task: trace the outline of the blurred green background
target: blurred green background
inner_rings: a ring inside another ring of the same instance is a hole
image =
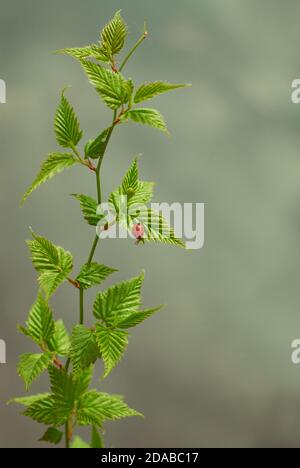
[[[19,407],[4,405],[8,398],[25,393],[22,384],[16,373],[17,354],[35,349],[27,339],[16,332],[16,323],[23,323],[36,294],[35,276],[24,241],[30,227],[73,252],[78,267],[85,259],[94,234],[82,219],[77,203],[67,196],[75,191],[94,195],[94,178],[80,169],[71,170],[34,193],[22,209],[19,200],[48,152],[57,149],[53,131],[53,117],[62,87],[72,84],[68,96],[78,113],[87,138],[93,137],[111,118],[75,61],[51,52],[59,48],[86,45],[96,40],[101,26],[121,7],[130,27],[132,44],[139,35],[146,17],[151,36],[128,66],[127,73],[138,81],[164,79],[176,82],[192,82],[194,88],[163,96],[155,103],[165,116],[172,134],[171,140],[153,130],[136,126],[125,126],[116,132],[103,166],[105,194],[119,183],[134,154],[143,153],[141,168],[144,179],[157,181],[156,201],[206,202],[206,244],[201,251],[185,252],[172,247],[151,245],[137,249],[131,241],[106,241],[98,251],[97,259],[120,269],[114,280],[126,279],[146,268],[144,305],[167,303],[166,310],[133,332],[128,352],[121,364],[101,386],[108,391],[125,394],[129,404],[145,413],[146,420],[131,419],[106,425],[106,444],[118,447],[223,447],[300,446],[300,370],[290,362],[290,341],[300,337],[299,251],[300,247],[300,106],[291,104],[291,81],[300,77],[299,42],[300,4],[298,0],[206,0],[124,1],[84,0],[0,0],[0,77],[7,82],[7,104],[0,106],[1,199],[0,337],[7,341],[8,364],[0,366],[0,447],[38,447],[43,428],[21,416]],[[53,302],[57,317],[62,316],[70,327],[77,319],[77,297],[69,286],[60,288]],[[47,390],[47,378],[43,377],[33,387],[33,392]]]

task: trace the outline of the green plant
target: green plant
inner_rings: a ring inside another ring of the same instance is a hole
[[[160,113],[156,110],[138,106],[143,102],[160,94],[186,85],[162,82],[146,83],[136,88],[132,80],[125,78],[122,72],[131,56],[148,36],[146,26],[141,37],[118,67],[116,58],[123,48],[127,34],[127,25],[118,11],[113,18],[103,29],[99,43],[81,48],[64,49],[58,52],[72,56],[79,61],[89,80],[106,105],[113,111],[112,123],[93,140],[86,142],[83,156],[77,147],[83,136],[78,119],[63,90],[55,119],[55,132],[57,141],[66,152],[52,152],[43,164],[36,178],[24,196],[23,201],[39,186],[66,168],[78,165],[94,174],[96,181],[97,199],[81,194],[73,195],[79,202],[85,219],[89,225],[99,227],[86,262],[75,277],[71,276],[73,268],[73,258],[71,253],[33,232],[28,244],[34,266],[38,273],[39,290],[37,299],[31,309],[25,327],[19,327],[20,331],[33,340],[39,348],[39,354],[24,354],[19,357],[18,373],[25,380],[26,391],[41,373],[47,370],[50,378],[50,393],[16,398],[12,400],[26,407],[24,414],[48,427],[41,440],[57,444],[65,437],[66,447],[103,447],[102,433],[105,420],[115,420],[129,416],[142,416],[139,412],[128,407],[122,397],[89,389],[95,362],[100,358],[104,365],[103,378],[107,377],[122,357],[128,344],[128,329],[137,326],[157,312],[161,307],[141,310],[141,289],[144,278],[144,273],[128,281],[123,282],[97,294],[92,311],[97,322],[90,329],[85,325],[84,298],[86,291],[94,286],[98,286],[116,270],[93,260],[99,240],[99,231],[108,230],[109,226],[105,213],[98,208],[102,203],[101,178],[101,166],[106,149],[115,128],[130,121],[149,125],[167,133],[166,123]],[[147,208],[153,193],[153,184],[139,179],[138,162],[135,158],[120,186],[110,195],[109,201],[115,210],[117,223],[122,223],[136,238],[138,242],[158,241],[185,247],[160,215]],[[79,293],[79,320],[69,336],[62,320],[55,320],[49,302],[56,289],[64,282],[68,282]],[[73,433],[77,426],[91,426],[92,432],[90,446]],[[128,202],[125,217],[121,207],[124,196]]]

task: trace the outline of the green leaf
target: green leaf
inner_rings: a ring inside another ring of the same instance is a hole
[[[140,324],[150,317],[162,308],[160,307],[156,307],[158,308],[147,309],[142,311],[134,312],[127,313],[119,317],[116,323],[117,328],[126,329],[134,327]]]
[[[68,55],[76,59],[82,61],[80,60],[88,58],[90,57],[100,61],[106,62],[110,61],[106,54],[101,47],[97,44],[93,44],[91,45],[79,48],[68,48],[62,49],[57,51],[57,53]]]
[[[96,426],[102,427],[103,422],[107,420],[118,420],[126,417],[137,416],[142,416],[142,414],[133,409],[129,408],[120,396],[116,396],[98,392],[93,389],[82,396],[79,402],[77,415],[79,424],[84,425],[88,425],[92,424]]]
[[[128,345],[128,336],[127,332],[117,330],[113,330],[105,327],[97,323],[95,333],[98,346],[102,357],[104,362],[105,370],[103,378],[107,377],[109,374],[119,361],[124,353]]]
[[[120,213],[122,206],[123,208],[126,200],[126,207],[129,208],[135,205],[144,205],[151,201],[153,194],[154,187],[154,183],[139,180],[138,161],[136,157],[131,166],[126,174],[120,187],[110,195],[109,202],[113,204],[116,210],[116,213],[121,215],[125,214],[125,219],[127,219],[128,211],[127,209],[125,213]]]
[[[92,286],[101,284],[105,279],[113,273],[117,271],[117,270],[106,266],[102,264],[90,263],[91,264],[86,264],[82,267],[80,272],[76,279],[76,280],[83,289],[87,289],[92,287]]]
[[[105,130],[98,136],[93,140],[88,141],[88,142],[85,146],[85,156],[86,158],[97,159],[102,157],[106,148],[107,142],[107,138],[109,134],[110,130],[110,128],[109,128]]]
[[[131,231],[134,225],[140,223],[144,228],[145,232],[143,236],[143,241],[151,241],[164,243],[173,245],[185,248],[184,242],[176,237],[174,231],[168,224],[161,214],[159,214],[150,209],[138,209],[136,213],[132,213],[131,222],[127,228]]]
[[[90,82],[95,88],[109,108],[116,110],[130,100],[132,88],[121,74],[107,69],[95,63],[83,60],[81,63],[83,68],[87,74]]]
[[[48,240],[40,236],[38,236],[33,233],[33,240],[27,241],[32,257],[32,261],[36,270],[40,273],[39,282],[45,292],[47,299],[51,296],[61,283],[65,281],[68,275],[71,271],[73,267],[73,262],[72,255],[67,251],[60,247],[55,245]]]
[[[91,330],[87,328],[83,325],[78,325],[73,328],[71,347],[71,358],[73,366],[73,372],[76,374],[84,368],[88,367],[96,361],[99,356],[99,350],[95,338],[95,334]]]
[[[54,352],[59,355],[62,356],[67,356],[69,355],[71,343],[70,340],[68,333],[62,320],[59,320],[55,322],[54,327],[54,331],[53,335],[49,341],[48,344],[50,351]]]
[[[105,448],[104,442],[99,432],[95,426],[92,427],[91,444],[91,448],[95,448],[93,449],[100,448]]]
[[[78,200],[79,200],[81,209],[83,213],[84,217],[88,224],[93,226],[97,226],[100,221],[104,218],[104,214],[99,214],[97,213],[98,209],[98,204],[96,200],[91,197],[85,195],[79,194],[73,194],[74,197]]]
[[[91,383],[93,376],[93,369],[94,369],[93,365],[90,366],[84,369],[73,377],[74,382],[77,386],[77,390],[78,398],[84,393],[87,391]]]
[[[73,441],[71,445],[71,449],[89,449],[90,447],[81,437],[77,436],[75,436]]]
[[[73,108],[69,103],[65,96],[63,90],[60,104],[56,113],[54,126],[57,139],[58,143],[63,147],[70,148],[74,148],[78,144],[82,137],[83,133],[80,128],[79,122],[77,118]]]
[[[30,337],[40,346],[49,341],[53,335],[55,326],[54,324],[53,315],[48,303],[41,294],[39,294],[36,301],[33,305],[30,311],[28,319],[26,323],[26,329],[21,329],[26,335]]]
[[[145,108],[136,108],[126,111],[121,118],[121,121],[124,122],[129,119],[137,123],[150,126],[158,129],[166,133],[168,133],[167,127],[163,117],[159,111],[153,109]]]
[[[51,427],[47,429],[45,433],[39,441],[42,442],[47,442],[57,445],[62,441],[60,440],[62,440],[64,433],[55,428]]]
[[[63,170],[72,166],[78,162],[72,154],[57,152],[48,155],[48,159],[42,164],[40,171],[36,177],[34,181],[27,191],[23,197],[22,202],[24,202],[32,192],[45,182],[52,178],[57,174],[63,171]]]
[[[57,420],[64,422],[68,419],[71,413],[74,408],[75,403],[78,397],[78,389],[76,383],[74,383],[72,376],[67,374],[64,370],[57,369],[53,365],[49,370],[50,379],[51,385],[51,390],[54,403],[53,412]]]
[[[51,353],[46,353],[42,354],[21,354],[20,359],[18,366],[18,373],[23,379],[25,383],[26,390],[28,391],[33,381],[42,373],[48,368],[52,360],[52,356]]]
[[[113,325],[117,317],[119,316],[138,309],[141,303],[141,289],[144,278],[144,272],[141,275],[130,280],[118,284],[97,295],[94,305],[93,312],[95,317],[101,320],[108,325]]]
[[[126,24],[121,15],[121,11],[118,11],[113,18],[104,28],[101,34],[101,44],[103,48],[107,51],[107,55],[111,57],[117,54],[123,49],[125,40],[127,36],[128,32],[127,24]]]
[[[34,420],[40,423],[47,425],[52,425],[56,426],[60,425],[61,421],[57,419],[54,413],[54,401],[53,396],[49,395],[37,400],[33,403],[25,410],[24,415],[29,417]]]
[[[45,399],[49,399],[47,398],[51,395],[48,393],[45,393],[41,394],[33,395],[22,397],[17,397],[12,399],[8,401],[8,404],[13,403],[19,404],[26,407],[30,406],[35,403],[39,401]]]
[[[82,394],[86,393],[92,377],[92,367],[86,369],[75,376],[66,374],[65,370],[58,369],[52,366],[49,369],[52,396],[54,403],[52,412],[56,421],[58,421],[62,424],[67,421],[70,416],[75,409],[78,401]]]
[[[155,82],[142,84],[137,90],[134,97],[134,103],[138,104],[139,103],[153,98],[163,93],[173,90],[191,86],[187,84],[173,84],[161,81],[157,81]]]

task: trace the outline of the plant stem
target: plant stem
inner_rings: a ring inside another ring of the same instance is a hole
[[[103,151],[101,156],[99,159],[97,167],[95,171],[96,175],[97,195],[98,204],[100,205],[102,202],[101,179],[100,175],[102,163],[104,158],[105,153],[115,127],[118,123],[117,118],[117,110],[115,110],[113,114],[113,118],[111,126],[105,142]],[[125,58],[120,67],[121,72],[133,54],[142,43],[148,36],[145,26],[145,30],[142,36],[137,42]],[[80,325],[84,325],[84,289],[80,287],[79,292],[79,301],[80,317],[79,321]],[[96,234],[89,256],[87,263],[88,265],[92,262],[99,240],[98,234]],[[70,449],[70,420],[69,418],[65,425],[65,447]],[[84,163],[76,147],[72,147],[74,153],[80,162]],[[65,367],[65,371],[68,373],[71,361],[69,357],[66,363]]]
[[[113,132],[116,122],[117,111],[114,111],[113,118],[113,120],[108,134],[105,142],[103,151],[101,156],[99,159],[98,164],[96,170],[96,174],[97,192],[98,204],[102,204],[102,197],[101,186],[100,173],[101,167],[106,150]]]
[[[71,361],[71,360],[69,357],[66,362],[65,368],[65,372],[68,373],[69,368]]]
[[[98,234],[96,234],[91,251],[88,259],[87,264],[90,264],[92,262],[99,240]]]
[[[138,48],[144,41],[148,36],[148,33],[145,26],[145,30],[143,34],[130,51],[123,61],[119,69],[120,73],[122,71],[129,60],[134,53]]]
[[[71,147],[73,151],[73,152],[79,161],[80,162],[82,163],[83,161],[79,152],[76,146],[72,144],[71,143]]]
[[[81,287],[79,291],[80,303],[80,325],[83,325],[84,321],[84,291]]]
[[[65,448],[69,449],[70,448],[69,431],[69,419],[65,424]]]

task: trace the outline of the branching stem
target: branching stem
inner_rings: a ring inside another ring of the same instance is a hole
[[[83,160],[78,150],[75,146],[72,149],[79,162],[95,172],[96,176],[97,195],[97,199],[99,206],[102,202],[101,177],[101,169],[103,160],[114,129],[120,123],[120,117],[124,111],[122,110],[118,116],[118,110],[114,110],[112,123],[105,142],[102,154],[98,162],[97,167],[92,166],[91,162]],[[77,287],[79,286],[79,322],[82,326],[84,323],[84,289],[77,284],[75,280],[68,279],[70,283]],[[119,71],[121,72],[133,54],[148,36],[148,34],[145,27],[144,33],[127,55],[121,65]],[[72,437],[70,426],[71,422],[69,418],[65,425],[65,444],[66,448],[70,448],[70,441]],[[96,234],[88,259],[87,264],[92,263],[97,246],[99,242],[99,236]],[[67,359],[64,369],[68,373],[71,360]]]

